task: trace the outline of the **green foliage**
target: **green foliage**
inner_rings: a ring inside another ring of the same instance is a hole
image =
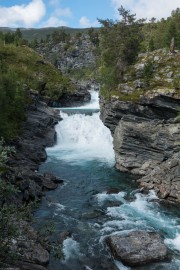
[[[33,50],[25,46],[21,47],[16,47],[12,45],[7,46],[0,46],[0,54],[3,61],[2,68],[4,68],[4,62],[10,71],[10,72],[15,73],[17,78],[12,80],[14,84],[18,81],[16,86],[17,90],[17,99],[20,104],[20,97],[24,93],[18,85],[19,84],[21,86],[25,84],[27,89],[34,89],[38,91],[43,90],[39,87],[40,83],[46,85],[41,94],[55,100],[60,98],[64,91],[72,91],[73,89],[72,85],[69,78],[65,76],[51,64],[47,62],[44,62],[43,58]]]
[[[97,79],[96,76],[96,71],[94,66],[90,66],[92,67],[86,67],[71,69],[68,70],[68,75],[74,79],[77,80],[86,80]]]
[[[139,21],[135,21],[135,15],[131,15],[129,11],[125,10],[122,6],[119,10],[120,15],[122,18],[120,22],[109,20],[98,20],[103,26],[101,30],[101,38],[100,42],[101,54],[101,64],[100,75],[103,89],[110,92],[116,89],[118,85],[122,80],[124,72],[128,66],[134,62],[138,53],[140,49],[141,35],[141,30]]]
[[[146,87],[149,87],[150,83],[150,79],[153,77],[154,71],[154,65],[152,61],[147,61],[144,67],[143,72],[143,76]]]
[[[155,49],[153,37],[152,39],[152,36],[149,42],[149,51],[153,51]]]
[[[154,18],[151,19],[149,23],[144,24],[142,28],[143,38],[143,40],[140,47],[144,48],[144,51],[149,50],[151,51],[155,49],[158,49],[166,47],[169,48],[171,40],[173,37],[175,40],[175,47],[176,49],[180,49],[180,10],[178,7],[176,10],[172,11],[171,16],[166,19],[162,19],[159,21],[155,22]]]
[[[12,147],[6,146],[6,147],[4,146],[5,142],[3,138],[1,138],[0,141],[0,175],[1,177],[1,173],[5,171],[5,164],[7,160],[9,154],[15,152],[15,149]],[[0,196],[0,201],[1,199],[1,194]],[[1,193],[1,188],[0,191]]]
[[[20,127],[21,122],[24,120],[25,116],[25,101],[26,99],[25,94],[21,87],[18,84],[17,78],[17,74],[9,68],[6,65],[2,58],[1,57],[0,78],[0,136],[2,136],[7,139],[8,139],[16,135]]]
[[[15,32],[13,32],[9,31],[4,33],[2,31],[0,34],[0,40],[3,40],[4,42],[4,44],[13,44],[17,46],[21,44],[23,37],[22,39],[22,34],[19,28],[17,28]]]
[[[173,86],[176,90],[180,89],[180,79],[178,78],[174,78],[173,81]]]
[[[102,87],[101,91],[104,96],[111,97],[114,92],[119,96],[118,89],[118,84],[123,83],[124,74],[128,71],[130,66],[134,63],[139,52],[144,52],[151,51],[165,47],[169,49],[172,38],[175,40],[175,49],[180,49],[180,9],[178,8],[174,11],[172,11],[171,17],[158,21],[153,17],[148,24],[145,19],[136,20],[134,14],[131,15],[129,11],[120,6],[119,13],[121,17],[121,21],[103,20],[98,20],[102,24],[100,44],[101,56],[100,69],[100,75]],[[149,88],[154,72],[153,59],[151,62],[146,62],[144,69],[143,76],[146,88]],[[179,83],[177,79],[174,79],[173,84],[175,89],[179,89]],[[126,98],[123,94],[122,98]]]
[[[94,28],[90,28],[87,33],[88,33],[88,34],[90,38],[90,40],[94,45],[98,46],[99,44],[99,33],[97,31],[96,32]]]
[[[63,30],[57,31],[59,30],[55,30],[51,35],[51,36],[53,43],[58,44],[56,43],[65,42],[69,42],[70,38],[70,34],[68,34]]]
[[[3,263],[12,261],[15,257],[13,252],[10,252],[10,248],[12,244],[12,240],[17,236],[18,232],[18,227],[15,223],[15,219],[16,221],[19,216],[18,214],[17,216],[17,209],[14,205],[10,205],[8,201],[10,197],[10,196],[14,195],[17,191],[11,184],[4,181],[1,177],[2,171],[0,173],[0,251],[1,249],[0,256],[0,266],[3,266]],[[1,138],[0,143],[0,168],[5,167],[5,163],[7,160],[8,156],[14,149],[9,148],[11,147],[6,147],[3,140]]]

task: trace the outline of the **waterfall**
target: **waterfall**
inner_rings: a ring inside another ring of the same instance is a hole
[[[109,129],[104,126],[99,117],[99,112],[96,111],[99,109],[98,92],[94,91],[91,91],[91,102],[84,106],[73,108],[66,108],[61,110],[60,112],[63,119],[56,127],[57,137],[57,144],[52,148],[48,148],[48,155],[55,157],[59,159],[78,164],[79,163],[87,162],[91,160],[96,160],[109,163],[112,165],[114,162],[114,154],[112,142],[112,137]],[[92,113],[89,115],[84,113],[83,111],[88,109]],[[73,114],[70,113],[73,109]]]

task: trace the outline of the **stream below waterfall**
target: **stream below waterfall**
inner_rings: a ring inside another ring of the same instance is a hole
[[[134,180],[134,176],[116,171],[114,167],[115,160],[110,131],[105,127],[99,118],[98,92],[91,91],[92,100],[89,104],[81,107],[60,109],[60,111],[63,121],[60,121],[56,127],[57,137],[57,142],[55,146],[47,149],[48,159],[40,168],[40,172],[51,172],[58,177],[65,180],[63,185],[60,185],[56,190],[47,192],[35,214],[34,220],[37,227],[40,227],[49,222],[53,222],[55,229],[52,239],[57,240],[62,232],[71,232],[71,238],[67,238],[62,244],[63,256],[61,260],[51,257],[48,270],[115,270],[119,269],[124,270],[136,269],[141,270],[180,270],[180,214],[178,208],[171,206],[163,206],[159,204],[158,200],[153,191],[146,195],[140,193]],[[108,250],[104,241],[105,237],[112,234],[118,234],[138,229],[158,231],[161,234],[170,250],[171,257],[168,261],[132,268],[124,266],[121,262],[114,261]]]

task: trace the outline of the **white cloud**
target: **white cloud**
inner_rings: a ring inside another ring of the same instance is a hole
[[[72,16],[72,12],[70,8],[69,7],[65,8],[61,8],[61,1],[59,0],[52,0],[48,3],[54,8],[53,14],[57,16],[70,17]]]
[[[49,1],[51,5],[55,6],[59,5],[59,0],[51,0]]]
[[[71,8],[67,8],[61,9],[63,8],[59,8],[55,10],[55,14],[57,14],[57,16],[67,17],[71,17],[72,13],[70,9]]]
[[[67,21],[66,23],[65,21],[58,18],[59,17],[52,16],[44,23],[43,23],[42,27],[52,27],[65,26],[67,25]]]
[[[122,5],[122,6],[131,11],[132,14],[136,13],[136,17],[139,18],[145,18],[149,19],[153,17],[155,17],[157,19],[166,18],[171,15],[171,11],[175,9],[180,6],[180,4],[179,0],[153,0],[111,0],[112,3],[116,10]]]
[[[36,24],[42,19],[46,12],[46,8],[44,3],[43,0],[32,0],[32,1],[25,5],[26,4],[20,5],[16,5],[9,7],[4,7],[0,6],[0,24],[1,26],[12,27],[20,27],[18,26],[30,27],[34,26]]]
[[[94,27],[98,26],[98,21],[97,20],[92,22],[85,16],[84,16],[80,18],[79,23],[81,27],[85,28]]]
[[[72,12],[70,8],[69,7],[65,8],[62,8],[61,5],[61,0],[50,0],[49,3],[50,6],[53,7],[53,10],[49,16],[49,18],[40,26],[43,27],[52,27],[63,26],[67,26],[67,22],[64,20],[60,18],[65,17],[67,18],[72,17]]]

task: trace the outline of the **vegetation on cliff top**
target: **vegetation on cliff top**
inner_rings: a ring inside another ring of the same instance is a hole
[[[4,47],[3,41],[0,45],[0,135],[7,139],[15,136],[20,128],[21,123],[25,118],[25,107],[31,100],[29,96],[29,89],[37,90],[44,98],[48,98],[52,100],[58,100],[64,92],[73,91],[73,87],[69,78],[65,76],[51,64],[43,60],[43,58],[30,48],[25,46],[17,46],[13,44],[6,44]]]
[[[144,93],[152,91],[174,91],[175,95],[179,93],[180,83],[179,73],[180,68],[179,53],[175,53],[174,49],[180,49],[180,10],[178,7],[174,12],[173,10],[170,18],[156,22],[156,18],[152,18],[148,24],[144,19],[136,20],[135,15],[131,15],[130,12],[121,7],[119,13],[121,17],[121,21],[103,20],[99,20],[102,24],[101,32],[100,47],[101,51],[100,78],[102,86],[101,93],[104,97],[109,98],[114,95],[122,100],[132,100],[137,101]],[[171,49],[171,53],[169,53],[169,49],[172,38],[174,41]],[[137,58],[140,53],[145,53],[142,57]],[[165,50],[155,51],[160,49],[165,47]]]

